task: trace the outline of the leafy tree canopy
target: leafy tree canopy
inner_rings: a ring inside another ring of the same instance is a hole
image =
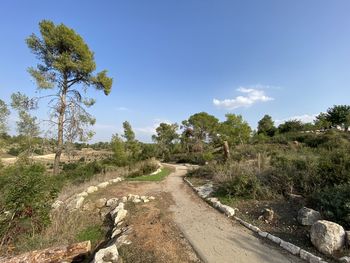
[[[275,134],[276,129],[274,125],[274,121],[273,121],[271,116],[269,115],[264,115],[264,116],[258,123],[258,134],[262,134],[273,137],[272,136]]]

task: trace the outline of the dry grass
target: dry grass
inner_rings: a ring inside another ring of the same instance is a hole
[[[19,236],[16,242],[16,246],[14,250],[15,254],[33,250],[45,248],[71,244],[79,241],[77,235],[89,227],[95,225],[100,225],[104,232],[107,233],[108,229],[109,228],[103,227],[103,222],[100,218],[98,214],[93,212],[85,213],[80,211],[74,212],[69,212],[62,209],[52,215],[52,224],[41,233],[37,235],[31,236]]]
[[[97,174],[92,177],[92,179],[86,182],[77,185],[71,184],[65,185],[61,191],[58,197],[58,199],[63,201],[67,199],[75,194],[85,191],[89,186],[95,186],[102,182],[104,182],[117,177],[125,177],[129,172],[130,174],[129,168],[125,167],[119,167],[121,168],[116,168],[115,170],[104,173]]]

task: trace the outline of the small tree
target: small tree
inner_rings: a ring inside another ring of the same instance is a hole
[[[135,134],[129,122],[128,121],[124,121],[123,124],[124,132],[123,137],[125,140],[125,144],[126,148],[130,155],[132,160],[138,160],[141,151],[141,147],[140,144],[136,139]]]
[[[55,90],[55,93],[51,94],[50,107],[52,110],[51,115],[57,128],[57,145],[54,163],[54,174],[58,174],[61,155],[63,150],[64,138],[66,131],[69,130],[69,135],[81,140],[88,138],[92,135],[87,129],[88,126],[94,124],[95,120],[86,110],[86,107],[90,107],[95,103],[94,99],[84,97],[88,87],[93,87],[104,92],[106,96],[110,93],[112,85],[112,79],[106,76],[108,71],[104,70],[94,75],[96,67],[93,53],[89,48],[81,36],[74,31],[63,24],[57,25],[50,21],[44,20],[39,23],[41,38],[33,34],[26,40],[28,46],[40,61],[36,68],[29,68],[29,72],[36,81],[37,85],[40,90]]]
[[[241,115],[230,114],[226,114],[226,121],[222,122],[220,125],[219,132],[221,141],[228,141],[229,145],[231,146],[248,142],[249,139],[252,131],[249,125],[243,118]]]
[[[295,132],[302,131],[304,126],[303,127],[303,123],[299,120],[291,120],[283,123],[278,126],[278,130],[280,133]]]
[[[329,121],[326,113],[320,113],[316,118],[314,122],[314,125],[319,129],[329,129],[332,125],[333,124]]]
[[[127,153],[125,148],[125,144],[118,134],[116,134],[112,136],[111,147],[114,154],[115,163],[119,166],[122,166],[127,164],[128,162],[128,158]]]
[[[180,137],[177,133],[178,126],[175,122],[175,124],[160,123],[160,124],[156,129],[156,135],[152,135],[152,139],[157,143],[159,151],[162,156],[163,160],[164,159],[166,155],[170,154],[173,150],[175,140],[176,140]]]
[[[34,149],[34,144],[35,138],[39,136],[40,132],[39,126],[37,122],[37,118],[29,113],[29,111],[36,108],[36,104],[34,100],[30,99],[25,95],[18,92],[11,95],[11,105],[14,109],[18,111],[18,116],[19,120],[16,122],[18,135],[21,135],[21,139],[22,147],[25,151],[21,154],[25,158],[29,157],[33,153]]]
[[[276,132],[276,128],[274,125],[274,123],[271,116],[269,115],[264,115],[264,116],[258,123],[258,128],[257,133],[260,134],[264,134],[264,135],[272,137],[275,133]]]
[[[215,117],[205,112],[201,112],[193,115],[189,117],[189,119],[182,122],[182,127],[186,133],[187,141],[192,141],[192,147],[194,151],[198,151],[203,152],[205,145],[211,142],[215,139],[217,130],[219,126],[219,120]]]
[[[3,100],[0,99],[0,134],[6,133],[8,129],[7,124],[7,120],[10,114],[10,112],[6,104]]]
[[[325,114],[327,122],[328,121],[334,126],[338,125],[343,127],[347,130],[350,124],[349,122],[350,106],[348,105],[334,105],[333,107],[328,109],[326,115]]]

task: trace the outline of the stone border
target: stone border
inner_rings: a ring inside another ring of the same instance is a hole
[[[195,187],[193,185],[185,176],[184,181],[204,200],[212,206],[229,217],[233,217],[237,221],[245,227],[249,229],[259,235],[260,237],[268,239],[286,251],[310,263],[328,263],[324,260],[322,258],[315,255],[293,244],[271,234],[267,232],[262,231],[257,227],[245,221],[234,215],[235,209],[226,205],[221,204],[217,198],[211,198],[206,195],[200,194],[200,191]],[[233,209],[233,215],[232,211]]]
[[[56,200],[51,206],[53,210],[55,210],[59,209],[62,205],[66,205],[65,206],[69,211],[73,211],[81,208],[84,202],[86,197],[90,194],[95,192],[101,189],[103,189],[112,184],[114,184],[120,182],[124,180],[124,178],[120,177],[116,177],[116,178],[108,180],[109,181],[102,182],[94,186],[95,185],[88,186],[85,191],[73,195],[65,200],[66,201]]]
[[[106,214],[113,222],[110,230],[110,234],[106,243],[103,247],[94,252],[92,263],[120,262],[120,256],[118,250],[122,245],[129,245],[132,243],[128,239],[129,234],[132,232],[132,226],[124,226],[124,220],[129,212],[125,208],[125,204],[128,202],[132,202],[136,204],[141,202],[146,203],[150,201],[156,199],[152,196],[142,196],[131,194],[127,196],[123,196],[118,203],[119,198],[113,198],[106,200],[105,205],[111,202],[110,210],[108,214]]]

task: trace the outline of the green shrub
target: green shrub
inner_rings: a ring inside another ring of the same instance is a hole
[[[154,172],[159,168],[158,163],[153,160],[146,160],[148,161],[141,162],[140,167],[135,171],[129,174],[128,177],[133,178],[145,175],[148,175]]]
[[[21,149],[13,147],[11,147],[8,151],[7,153],[14,156],[18,156],[21,152]]]
[[[5,169],[2,174],[0,185],[1,197],[0,210],[7,211],[7,217],[3,214],[0,220],[0,235],[5,237],[7,241],[21,234],[30,233],[35,233],[40,231],[50,222],[49,213],[51,206],[51,202],[57,194],[57,189],[53,183],[52,178],[46,175],[44,166],[35,164],[25,166],[21,165],[11,166]]]
[[[74,163],[64,164],[62,171],[63,176],[68,180],[76,184],[78,184],[87,181],[92,178],[95,174],[102,172],[103,168],[101,164],[100,164],[96,161],[95,161],[85,164],[80,162],[78,163]]]
[[[332,187],[328,187],[324,189],[318,191],[313,194],[312,199],[312,203],[315,208],[320,210],[327,219],[331,220],[336,221],[344,226],[344,227],[349,228],[350,226],[350,184],[345,184]]]
[[[257,178],[254,174],[239,174],[241,175],[234,176],[229,180],[224,181],[219,184],[216,192],[218,196],[226,195],[224,196],[234,197],[251,198],[255,199],[261,197],[262,197],[262,192],[261,187]]]
[[[101,226],[102,225],[91,225],[93,226],[89,226],[79,232],[76,237],[77,241],[80,242],[90,240],[92,244],[92,246],[94,246],[104,239],[104,231]]]

